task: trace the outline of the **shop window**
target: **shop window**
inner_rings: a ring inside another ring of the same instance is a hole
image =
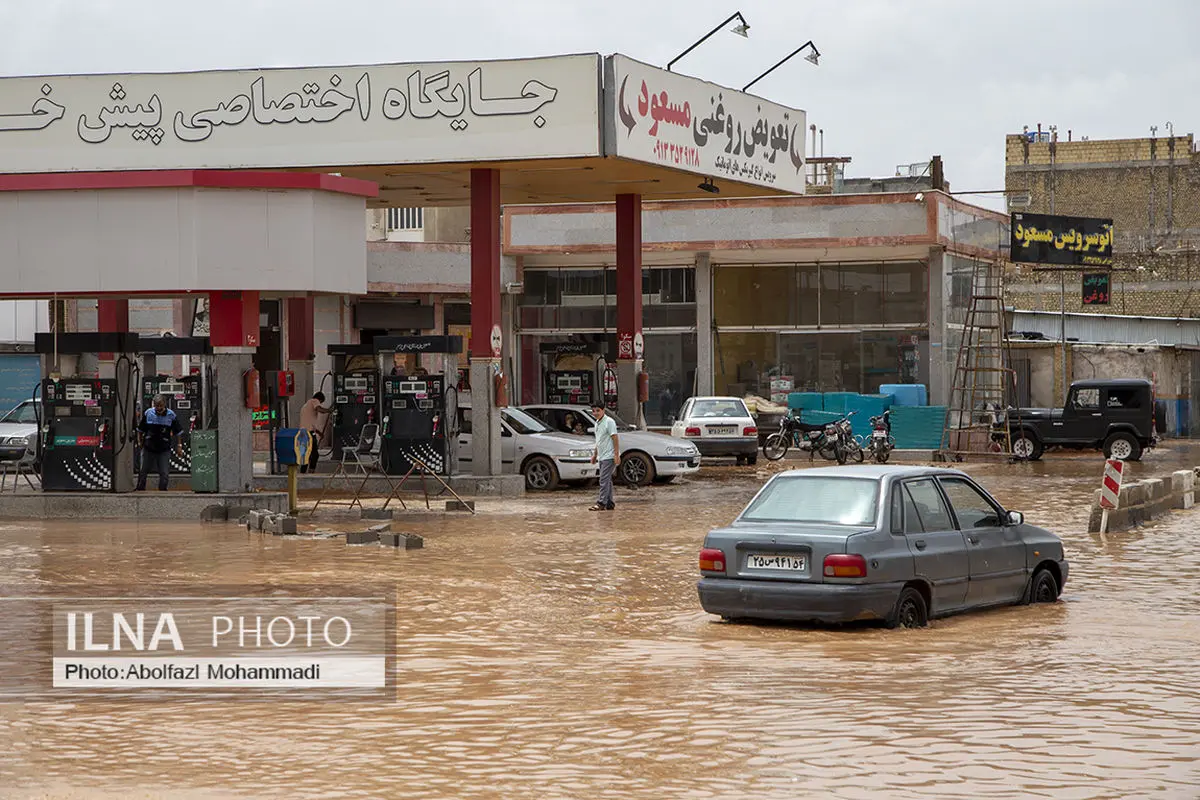
[[[779,335],[773,332],[720,332],[715,343],[714,374],[714,386],[717,394],[730,395],[741,397],[747,394],[762,396],[769,394],[771,377],[779,373],[777,345]]]
[[[887,324],[924,324],[928,319],[927,302],[928,295],[927,266],[922,263],[887,264],[883,265],[884,285],[884,297],[882,321]]]
[[[790,306],[794,282],[793,265],[769,266],[721,266],[714,269],[713,316],[720,326],[786,326],[791,324]]]
[[[843,264],[821,265],[821,325],[848,325],[879,324],[883,319],[884,296],[882,268],[880,264]]]
[[[686,400],[692,396],[696,370],[696,335],[692,333],[663,333],[659,334],[646,334],[645,339],[644,369],[649,376],[650,384],[650,398],[645,408],[648,425],[669,425],[673,423]]]

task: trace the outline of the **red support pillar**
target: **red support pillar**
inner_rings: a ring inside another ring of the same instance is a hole
[[[616,268],[618,368],[618,410],[622,417],[642,427],[641,405],[637,400],[637,377],[641,369],[643,353],[642,318],[642,239],[641,196],[637,194],[622,194],[616,196]]]
[[[210,293],[209,311],[210,315],[210,345],[215,348],[256,348],[259,343],[259,293],[255,291],[219,291]]]
[[[287,298],[286,311],[288,338],[288,361],[312,361],[315,355],[314,348],[314,302],[312,296]]]
[[[97,305],[97,331],[101,333],[127,333],[129,329],[129,299],[110,299],[100,298]],[[99,353],[99,360],[109,362],[114,360],[114,353]]]
[[[496,375],[501,369],[502,325],[500,288],[501,224],[501,204],[499,172],[493,169],[472,169],[470,178],[471,200],[471,310],[470,375],[472,406],[472,457],[471,469],[475,476],[493,478],[501,474],[500,421],[492,385]]]
[[[499,358],[492,341],[494,331],[498,330],[501,323],[501,304],[500,297],[501,213],[499,171],[492,169],[471,169],[471,357],[475,359]]]

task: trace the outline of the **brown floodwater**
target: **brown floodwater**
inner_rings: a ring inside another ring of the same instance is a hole
[[[589,513],[587,492],[561,492],[514,502],[480,502],[481,515],[406,519],[402,527],[425,536],[425,549],[398,552],[318,540],[251,535],[233,526],[61,523],[0,525],[0,575],[7,591],[47,592],[74,583],[333,585],[383,581],[397,590],[397,688],[394,702],[118,701],[0,703],[0,797],[98,798],[401,797],[456,798],[765,798],[829,797],[1200,798],[1200,512],[1178,512],[1138,531],[1101,537],[1086,533],[1087,506],[1101,470],[1096,456],[1075,456],[1029,464],[969,466],[1004,503],[1063,536],[1073,570],[1062,603],[964,615],[914,631],[726,624],[701,612],[695,595],[696,554],[705,530],[734,516],[775,466],[714,468],[679,485],[619,493],[615,514]],[[1154,451],[1134,472],[1159,474],[1194,462],[1200,451]],[[0,642],[9,657],[30,643]]]

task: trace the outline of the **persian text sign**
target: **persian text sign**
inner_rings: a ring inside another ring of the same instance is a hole
[[[606,91],[607,155],[671,167],[706,176],[762,186],[798,194],[805,193],[804,154],[806,114],[729,88],[652,67],[617,54],[606,59]]]
[[[1022,213],[1011,214],[1010,260],[1019,263],[1053,264],[1073,266],[1110,266],[1113,262],[1113,223],[1111,219],[1082,218]]]
[[[405,163],[458,162],[599,155],[599,55],[579,55],[526,60],[226,71],[196,73],[63,76],[0,79],[0,173],[147,169],[321,167]]]

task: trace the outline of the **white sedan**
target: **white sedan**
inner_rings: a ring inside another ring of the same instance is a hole
[[[516,408],[505,408],[500,411],[501,425],[501,472],[523,474],[528,490],[547,490],[556,488],[560,483],[584,482],[598,477],[598,466],[592,462],[594,443],[593,438],[556,432],[538,420]],[[468,472],[473,459],[470,408],[460,407],[460,430],[457,440],[458,463]]]
[[[618,478],[627,484],[642,486],[652,482],[667,483],[679,476],[698,472],[700,465],[700,451],[691,442],[681,442],[663,434],[643,431],[621,419],[611,412],[605,412],[616,422],[621,458]],[[522,410],[558,431],[594,437],[594,419],[588,406],[547,404],[522,406]]]
[[[692,442],[703,456],[735,456],[738,464],[755,464],[757,460],[758,446],[757,424],[742,399],[735,397],[694,397],[687,400],[681,410],[679,418],[672,426],[672,436]]]

